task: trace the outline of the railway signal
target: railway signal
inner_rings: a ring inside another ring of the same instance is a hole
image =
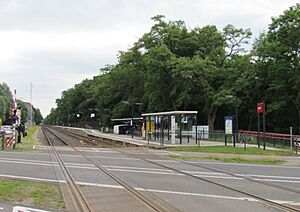
[[[257,106],[257,128],[258,134],[257,141],[259,149],[260,147],[260,115],[262,112],[263,120],[263,147],[265,151],[266,145],[265,139],[266,127],[265,120],[266,106],[264,102],[260,103],[258,103]]]

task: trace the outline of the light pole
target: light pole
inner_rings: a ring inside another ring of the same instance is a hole
[[[233,142],[233,146],[235,147],[236,145],[236,141],[238,141],[238,97],[235,95],[227,95],[224,97],[231,98],[235,98],[235,134]]]
[[[90,113],[90,117],[92,120],[92,128],[95,129],[95,123],[96,115],[96,111],[99,111],[99,109],[92,108],[88,108],[89,111],[93,111]]]
[[[68,114],[67,117],[68,127],[70,127],[70,118],[71,114]]]
[[[134,105],[141,105],[143,104],[139,102],[131,103],[127,101],[120,101],[123,103],[129,105],[131,105],[131,137],[133,138],[134,133],[133,124],[134,110]]]

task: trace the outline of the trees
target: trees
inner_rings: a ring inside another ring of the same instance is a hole
[[[8,119],[9,117],[10,108],[14,106],[13,103],[13,97],[9,87],[6,83],[2,83],[1,85],[0,83],[0,120],[1,118],[4,122],[9,123]],[[21,100],[17,100],[17,103],[22,109],[21,123],[24,124],[26,123],[27,119],[27,118],[29,103],[25,102]],[[39,110],[39,109],[33,107],[33,113],[35,118],[35,122],[38,124],[43,120],[42,116]]]
[[[97,120],[102,123],[108,124],[111,118],[131,117],[131,110],[121,101],[136,102],[143,102],[142,108],[143,112],[153,112],[173,110],[197,110],[201,118],[200,122],[209,125],[212,131],[216,125],[218,129],[223,128],[223,116],[232,113],[237,103],[240,111],[240,126],[244,129],[253,130],[257,128],[254,119],[256,115],[255,104],[264,100],[268,106],[268,129],[283,132],[290,123],[299,127],[300,117],[300,104],[299,31],[299,3],[278,17],[273,19],[268,31],[259,38],[253,47],[253,51],[249,54],[244,50],[251,36],[250,29],[239,29],[229,24],[220,31],[213,25],[192,28],[188,28],[183,21],[167,21],[160,15],[153,17],[154,25],[128,50],[120,53],[118,63],[113,66],[106,66],[101,70],[99,75],[90,80],[86,80],[63,93],[61,98],[57,100],[57,108],[53,110],[47,119],[57,123],[58,119],[66,124],[69,114],[85,110],[87,108],[98,108]],[[285,109],[298,114],[297,117],[291,114],[283,115]],[[228,96],[236,96],[237,98],[228,98]]]
[[[259,77],[262,85],[261,90],[261,94],[263,98],[268,104],[268,115],[274,117],[271,125],[287,129],[292,122],[294,126],[300,126],[300,67],[300,4],[297,4],[290,8],[277,18],[273,18],[271,23],[267,32],[261,36],[254,46],[254,53],[256,61],[256,67],[259,73]],[[296,112],[298,121],[295,120],[294,116],[288,115],[283,111]]]
[[[0,118],[4,121],[5,121],[7,116],[8,116],[10,106],[12,106],[12,95],[8,86],[6,83],[2,83],[1,85],[0,83]]]
[[[109,110],[110,114],[104,113],[97,120],[107,122],[110,117],[116,118],[130,116],[130,110],[122,101],[143,102],[143,110],[153,112],[171,110],[198,110],[205,115],[212,130],[214,129],[214,123],[218,109],[226,103],[225,98],[226,94],[231,94],[235,92],[228,79],[234,80],[238,79],[239,72],[227,65],[237,55],[243,50],[242,45],[246,43],[251,34],[249,30],[237,29],[228,24],[221,33],[215,26],[197,27],[189,31],[182,20],[165,22],[164,16],[156,16],[152,18],[155,22],[150,31],[142,36],[128,51],[120,53],[119,60],[115,66],[108,66],[101,70],[101,74],[92,80],[86,80],[63,93],[61,98],[57,100],[58,109],[53,111],[62,120],[66,123],[67,114],[75,113],[89,107],[93,108],[97,107],[100,111]]]

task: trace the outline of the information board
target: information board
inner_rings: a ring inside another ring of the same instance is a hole
[[[234,130],[234,116],[226,116],[224,117],[225,125],[225,135],[231,136],[233,134]]]

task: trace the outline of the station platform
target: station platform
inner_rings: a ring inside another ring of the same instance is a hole
[[[185,146],[225,146],[224,142],[207,140],[198,140],[199,145],[195,143],[195,141],[189,143],[185,142],[181,144],[177,143],[178,144],[172,144],[164,142],[163,145],[160,140],[152,141],[143,140],[142,137],[138,136],[134,136],[134,138],[131,138],[131,135],[124,135],[109,133],[105,133],[98,131],[100,130],[91,129],[79,128],[69,127],[55,126],[61,128],[81,134],[81,135],[98,137],[99,138],[110,139],[114,141],[117,141],[133,145],[139,147],[149,147],[155,149],[165,149],[170,147]],[[266,146],[266,149],[273,150],[285,150],[281,148],[270,147],[272,146]],[[236,147],[244,148],[244,143],[236,143]],[[247,144],[247,147],[257,147],[257,145],[255,144]],[[232,146],[232,143],[228,143],[227,146]],[[260,148],[263,148],[262,144]]]
[[[199,145],[195,143],[195,141],[189,143],[185,142],[182,144],[177,144],[163,143],[162,144],[160,140],[153,141],[152,139],[151,141],[143,140],[142,137],[138,136],[134,136],[134,138],[131,138],[131,135],[124,135],[109,133],[104,133],[94,129],[77,128],[57,126],[58,127],[82,134],[82,135],[91,136],[102,138],[109,139],[116,141],[124,142],[132,145],[141,146],[139,147],[145,146],[155,148],[160,148],[158,149],[164,148],[180,146],[195,146]],[[223,146],[225,142],[221,142],[202,140],[198,140],[200,146]]]

